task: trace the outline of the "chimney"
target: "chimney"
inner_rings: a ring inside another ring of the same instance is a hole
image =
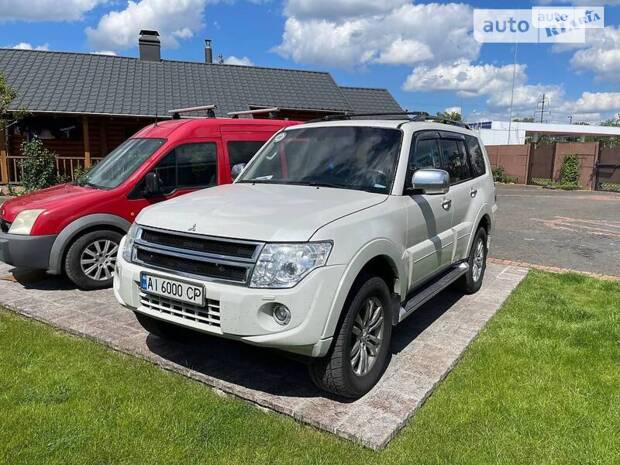
[[[205,63],[210,64],[214,63],[213,62],[213,57],[212,42],[210,39],[206,39],[205,42]]]
[[[139,37],[139,49],[140,59],[146,61],[161,61],[159,32],[151,30],[141,30]]]

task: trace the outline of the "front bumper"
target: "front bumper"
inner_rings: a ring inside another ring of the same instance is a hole
[[[329,349],[332,338],[322,338],[323,333],[337,289],[345,269],[344,265],[324,266],[313,271],[292,289],[257,289],[241,286],[211,282],[179,276],[171,272],[165,272],[126,262],[120,252],[117,259],[117,267],[114,279],[114,293],[120,304],[131,310],[135,311],[199,331],[256,345],[275,348],[308,356],[317,357],[325,355]],[[139,284],[141,271],[152,274],[205,286],[208,301],[219,307],[219,325],[211,326],[194,321],[192,319],[156,309],[145,303]],[[271,314],[271,307],[275,302],[285,305],[291,310],[291,322],[285,326],[281,326],[275,322]],[[123,251],[124,238],[118,250]]]
[[[0,261],[16,267],[20,267],[36,269],[48,269],[51,249],[56,237],[55,235],[39,236],[28,236],[5,233],[0,232]]]

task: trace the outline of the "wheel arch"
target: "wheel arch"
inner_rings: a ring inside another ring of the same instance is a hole
[[[378,239],[368,244],[361,249],[350,262],[341,279],[323,331],[323,337],[328,338],[334,335],[338,326],[344,307],[351,292],[357,284],[360,277],[368,273],[385,279],[392,294],[403,295],[403,285],[406,286],[406,276],[401,254],[393,242],[386,239]]]
[[[68,248],[76,239],[84,234],[97,230],[111,230],[116,231],[124,235],[132,224],[120,216],[109,214],[92,214],[77,219],[72,222],[63,229],[54,241],[50,254],[49,268],[48,271],[52,274],[61,274],[63,269],[63,264]]]

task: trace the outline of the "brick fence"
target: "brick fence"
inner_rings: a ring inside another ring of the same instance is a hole
[[[602,148],[598,142],[582,142],[580,143],[559,143],[543,145],[532,144],[516,145],[490,145],[486,146],[490,161],[493,168],[502,167],[506,175],[516,178],[519,184],[530,184],[539,179],[545,179],[559,181],[561,167],[566,156],[573,154],[578,156],[580,163],[580,185],[586,189],[595,189],[600,188],[597,183],[602,172],[602,167],[611,168],[620,164],[620,149],[614,149]],[[609,175],[605,173],[606,178],[613,182],[617,173],[612,171]],[[602,155],[605,165],[601,165],[599,159]],[[613,160],[617,165],[610,164]]]

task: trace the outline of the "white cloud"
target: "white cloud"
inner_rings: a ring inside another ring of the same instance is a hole
[[[573,108],[578,112],[616,112],[620,111],[620,92],[583,92],[581,97],[578,100],[569,106]]]
[[[62,0],[62,2],[55,0],[0,0],[0,22],[13,21],[71,21],[80,20],[85,13],[93,9],[98,5],[106,2],[108,0]]]
[[[113,56],[117,56],[117,54],[115,51],[107,50],[102,50],[98,51],[94,51],[90,53],[92,54],[101,55]]]
[[[224,63],[230,65],[252,66],[255,64],[247,57],[242,57],[230,56],[226,58],[225,57]]]
[[[444,110],[447,113],[456,113],[461,114],[462,112],[462,108],[459,106],[452,106],[454,107],[449,107]]]
[[[620,27],[609,26],[603,29],[596,29],[588,30],[587,43],[587,47],[576,51],[570,61],[572,67],[577,70],[582,71],[592,71],[597,79],[614,82],[620,82]]]
[[[21,42],[9,48],[11,48],[21,50],[31,50],[48,51],[49,49],[49,44],[46,43],[46,44],[35,46],[27,42]]]
[[[290,0],[285,7],[287,18],[281,44],[274,49],[281,55],[299,62],[345,67],[352,67],[371,63],[412,64],[424,61],[435,63],[448,62],[464,58],[470,60],[478,58],[480,44],[474,40],[472,33],[472,8],[464,4],[432,4],[414,5],[408,2],[398,1],[379,2],[374,1],[333,0],[329,1]],[[326,12],[326,8],[333,12],[330,16]]]
[[[284,11],[286,16],[290,17],[303,18],[328,19],[347,18],[360,16],[387,13],[402,5],[407,4],[410,0],[302,0],[287,0]]]
[[[526,64],[518,64],[514,70],[515,81],[514,96],[512,92],[513,65],[498,66],[487,64],[473,64],[466,60],[462,60],[452,64],[441,64],[434,67],[426,66],[420,66],[414,69],[403,86],[404,90],[421,92],[432,91],[453,91],[462,97],[485,97],[488,106],[492,109],[508,108],[512,102],[514,111],[527,110],[533,112],[543,92],[550,101],[559,104],[563,98],[563,88],[553,85],[527,84]]]
[[[390,44],[386,49],[382,51],[376,61],[379,63],[392,64],[409,64],[432,59],[434,55],[430,49],[429,46],[417,40],[409,39],[401,39],[399,38]]]
[[[157,30],[160,34],[163,47],[174,48],[179,46],[178,40],[190,38],[204,26],[202,20],[207,3],[215,3],[215,1],[203,0],[143,0],[135,1],[129,0],[125,9],[110,11],[102,17],[95,28],[87,27],[86,32],[90,44],[94,49],[118,50],[130,48],[136,45],[139,31],[143,29]]]

